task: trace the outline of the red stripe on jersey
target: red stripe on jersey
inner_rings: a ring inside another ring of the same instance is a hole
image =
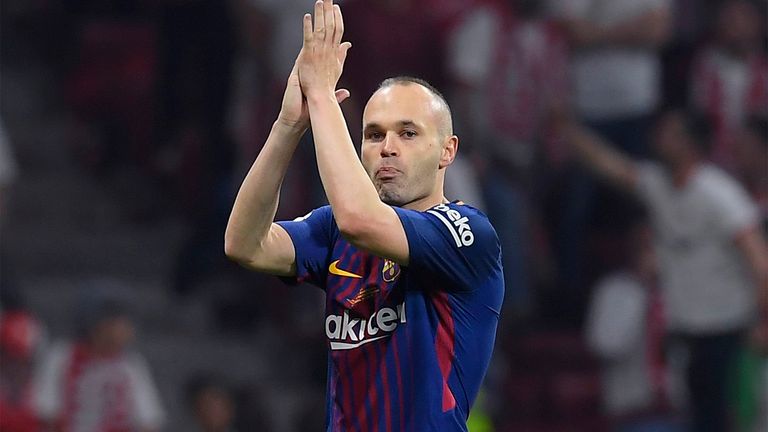
[[[385,422],[386,428],[386,432],[392,432],[391,415],[391,407],[390,390],[388,374],[386,365],[386,361],[381,361],[381,367],[380,367],[382,379],[382,387],[384,395]]]
[[[391,343],[392,348],[393,346],[393,356],[395,360],[395,364],[397,383],[398,395],[398,399],[400,406],[399,412],[400,418],[400,430],[405,432],[405,423],[404,414],[405,406],[403,398],[402,378],[401,374],[401,370],[397,345],[398,342],[396,338],[398,333],[393,333]]]
[[[433,295],[433,301],[438,317],[438,326],[436,334],[435,345],[438,362],[443,380],[442,409],[444,413],[456,407],[456,401],[448,385],[448,378],[450,374],[455,352],[455,330],[454,323],[447,293],[443,292],[439,292]]]
[[[364,350],[359,348],[346,351],[348,357],[352,362],[349,371],[352,377],[352,383],[354,398],[352,401],[353,411],[350,411],[350,415],[354,416],[356,421],[359,426],[359,430],[365,430],[367,421],[365,408],[367,391],[368,377],[367,368],[365,364],[365,359],[363,355]]]
[[[372,432],[378,432],[378,420],[380,417],[380,411],[378,403],[378,394],[376,390],[376,368],[379,363],[380,355],[377,342],[376,344],[371,343],[362,347],[368,351],[368,365],[366,366],[368,391],[368,401],[370,405],[371,419],[367,419],[368,421],[372,421],[373,427]]]
[[[352,408],[352,400],[353,386],[350,379],[350,374],[341,372],[342,370],[346,371],[350,369],[348,356],[342,356],[339,361],[344,363],[345,368],[339,367],[338,372],[340,380],[342,384],[343,392],[342,402],[343,418],[345,426],[345,430],[353,430],[352,419],[354,415]]]

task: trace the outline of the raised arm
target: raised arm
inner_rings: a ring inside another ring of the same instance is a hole
[[[319,173],[338,228],[342,235],[355,246],[404,265],[408,265],[408,243],[403,227],[394,209],[381,201],[375,188],[356,154],[343,114],[339,106],[333,103],[332,78],[340,76],[347,50],[351,45],[341,42],[343,31],[343,22],[340,8],[329,0],[315,2],[315,26],[310,15],[304,15],[304,45],[298,62],[302,89],[306,96],[312,123]]]
[[[275,122],[263,148],[249,171],[240,188],[233,207],[226,230],[225,239],[225,253],[229,258],[250,269],[281,276],[290,276],[296,274],[294,244],[285,230],[273,222],[278,205],[280,188],[292,156],[302,136],[309,127],[309,113],[300,88],[297,68],[295,66],[288,80],[280,114]],[[332,94],[335,104],[339,103],[349,96],[349,91],[339,90]]]
[[[615,186],[634,191],[637,183],[637,169],[632,160],[610,146],[610,144],[594,133],[569,117],[560,115],[554,124],[557,131],[572,148],[581,162],[597,174],[607,180]]]

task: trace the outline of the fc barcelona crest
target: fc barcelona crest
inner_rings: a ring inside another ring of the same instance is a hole
[[[382,275],[384,282],[392,282],[399,276],[400,272],[400,268],[398,264],[390,260],[385,259],[383,264]]]

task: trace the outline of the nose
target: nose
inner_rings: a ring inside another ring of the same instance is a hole
[[[382,139],[381,152],[380,150],[381,157],[391,157],[399,155],[399,151],[397,143],[397,135],[392,132],[388,132],[383,140]]]

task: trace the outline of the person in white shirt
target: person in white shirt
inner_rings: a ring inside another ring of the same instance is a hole
[[[678,430],[672,408],[679,395],[664,358],[664,320],[663,305],[657,279],[657,258],[654,251],[652,229],[641,216],[633,225],[625,239],[626,263],[623,267],[599,280],[593,291],[589,307],[585,329],[585,337],[590,350],[600,359],[603,403],[604,412],[609,416],[614,430],[620,431],[633,430]]]
[[[651,143],[661,163],[636,161],[616,151],[595,135],[566,116],[559,116],[555,126],[587,165],[614,185],[636,195],[647,205],[655,234],[668,332],[687,347],[690,357],[687,371],[693,430],[728,431],[726,389],[729,369],[743,346],[745,335],[751,332],[752,341],[763,348],[768,347],[768,251],[759,226],[756,208],[740,185],[726,173],[702,159],[701,138],[696,136],[697,129],[684,112],[677,110],[665,110],[657,117]]]
[[[551,2],[552,12],[559,17],[567,30],[573,51],[570,72],[572,79],[575,114],[597,134],[617,148],[633,157],[647,157],[649,153],[647,141],[651,117],[660,102],[661,78],[660,50],[671,37],[671,0],[558,0]],[[602,212],[618,215],[614,218],[618,224],[627,219],[627,203],[618,197],[600,189],[592,177],[576,168],[567,180],[569,187],[562,204],[560,228],[555,234],[561,285],[567,293],[580,292],[585,288],[590,261],[589,252],[586,246],[595,214]]]

